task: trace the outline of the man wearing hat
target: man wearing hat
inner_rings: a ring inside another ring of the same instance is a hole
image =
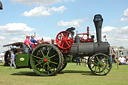
[[[32,43],[30,46],[32,48],[34,43],[37,43],[37,40],[34,39],[36,37],[33,35],[32,35],[30,40]],[[35,47],[34,48],[35,48]],[[33,50],[33,49],[32,49]]]
[[[24,51],[25,53],[29,53],[29,52],[31,49],[30,45],[33,43],[30,41],[30,35],[28,34],[27,33],[26,38],[24,42]]]

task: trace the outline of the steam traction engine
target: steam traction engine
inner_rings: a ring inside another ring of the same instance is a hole
[[[94,36],[89,37],[89,27],[87,27],[87,33],[77,33],[74,39],[73,37],[75,28],[70,28],[65,31],[60,32],[56,37],[56,44],[52,43],[53,44],[43,44],[39,45],[33,50],[32,54],[18,54],[16,58],[16,62],[17,68],[26,67],[32,68],[37,74],[43,76],[47,76],[54,75],[61,71],[66,67],[68,59],[70,59],[72,55],[74,57],[72,58],[88,56],[88,66],[89,68],[94,74],[99,75],[105,75],[109,73],[111,69],[112,66],[111,61],[109,55],[109,48],[110,46],[108,42],[102,42],[101,39],[101,29],[103,20],[101,15],[99,14],[94,16],[94,21],[96,29],[97,42],[94,42]],[[82,37],[80,37],[80,35],[85,36],[83,35],[87,35],[87,39],[85,39]]]

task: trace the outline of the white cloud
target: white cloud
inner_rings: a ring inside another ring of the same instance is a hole
[[[48,5],[52,5],[58,3],[65,2],[69,2],[70,1],[74,2],[76,0],[12,0],[12,2],[17,3],[21,3],[29,5],[36,4]]]
[[[0,40],[4,40],[5,38],[6,37],[0,36]]]
[[[105,26],[102,30],[102,35],[106,35],[107,36],[107,40],[110,44],[112,46],[119,46],[117,47],[121,46],[125,46],[123,47],[128,48],[128,43],[127,45],[128,39],[128,26],[123,27],[119,28],[114,27],[110,26]],[[104,38],[102,37],[103,42],[104,40]]]
[[[0,36],[0,50],[1,48],[0,52],[3,52],[8,50],[10,48],[6,47],[3,47],[3,45],[12,44],[10,43],[19,42],[23,42],[25,38],[26,37],[16,36],[12,36],[8,35],[10,36],[7,35],[3,37]],[[2,38],[2,39],[1,40],[1,38]]]
[[[62,12],[67,8],[65,6],[61,6],[57,8],[55,7],[49,8],[48,11],[51,12]]]
[[[6,24],[5,26],[0,26],[0,30],[3,31],[3,34],[10,35],[16,35],[25,34],[34,30],[36,29],[32,28],[31,28],[26,25],[27,24],[21,23],[8,23],[10,24]]]
[[[128,26],[124,26],[126,27],[122,27],[118,30],[117,31],[118,34],[124,35],[128,35]]]
[[[124,11],[124,15],[123,13],[124,17],[119,20],[122,22],[127,22],[128,20],[128,8]]]
[[[128,39],[128,26],[118,28],[110,26],[106,26],[102,28],[102,41],[106,41],[105,40],[103,37],[105,34],[107,39],[107,40],[110,44],[110,46],[119,46],[117,47],[121,46],[125,46],[123,47],[128,48],[128,43],[127,45]],[[95,36],[95,41],[96,39],[96,31],[94,31],[90,34],[94,34]]]
[[[63,12],[66,8],[67,7],[61,6],[57,8],[56,7],[48,8],[47,8],[43,6],[37,6],[39,7],[34,7],[36,8],[29,10],[31,11],[26,11],[21,15],[23,16],[30,17],[34,17],[47,16],[51,15],[53,12],[59,12],[59,13]]]
[[[59,3],[63,1],[61,0],[11,0],[15,3],[23,3],[29,5],[33,4],[37,4],[50,5],[57,3]]]
[[[76,27],[80,27],[80,23],[81,23],[85,20],[79,19],[75,19],[77,20],[67,21],[60,21],[59,20],[58,25],[63,27],[68,26]]]
[[[115,30],[117,29],[117,28],[109,26],[105,26],[102,30],[103,33],[110,33]]]
[[[128,21],[128,18],[121,18],[120,21],[123,22]]]
[[[44,6],[40,6],[38,7],[34,7],[36,8],[32,9],[29,11],[28,12],[26,11],[21,15],[23,16],[30,17],[34,17],[47,16],[51,15],[46,9]]]
[[[70,1],[74,2],[76,0],[64,0],[64,2],[66,2]]]
[[[23,42],[25,38],[26,37],[22,38],[24,37],[14,37],[9,39],[11,40],[9,41],[16,42]]]
[[[124,16],[128,17],[128,7],[124,12]]]

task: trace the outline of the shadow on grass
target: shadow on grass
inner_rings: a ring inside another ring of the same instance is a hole
[[[71,70],[65,70],[60,72],[57,74],[61,74],[72,73],[81,73],[81,75],[85,75],[96,76],[90,71],[83,71]],[[38,75],[34,72],[23,71],[19,71],[21,72],[14,73],[10,75],[16,75],[14,76],[19,75],[32,76],[40,76]]]
[[[19,75],[32,76],[39,76],[34,72],[22,71],[19,72],[11,74],[12,75]]]
[[[61,72],[57,74],[61,74],[70,73],[81,73],[81,75],[89,75],[96,76],[90,71],[84,71],[72,70],[63,70],[65,71],[61,71]]]

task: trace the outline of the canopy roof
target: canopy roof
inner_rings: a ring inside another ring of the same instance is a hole
[[[15,42],[15,43],[4,45],[3,46],[3,47],[12,46],[18,46],[16,47],[21,46],[23,45],[23,42]]]

